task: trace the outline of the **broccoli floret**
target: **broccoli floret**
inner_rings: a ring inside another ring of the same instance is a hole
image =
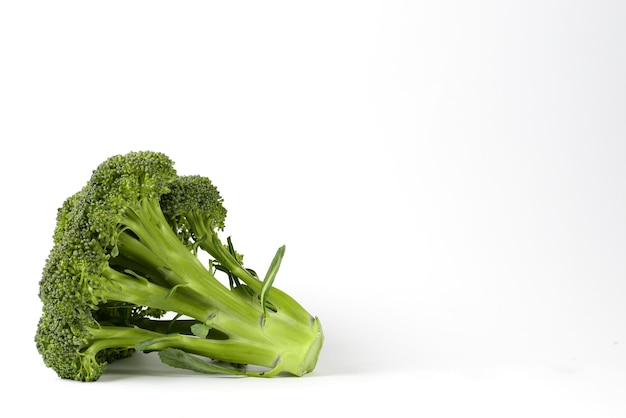
[[[162,153],[146,151],[111,157],[95,169],[84,188],[64,201],[57,214],[57,223],[53,235],[53,247],[44,266],[39,295],[44,306],[34,339],[45,364],[63,378],[85,381],[96,381],[112,361],[132,355],[136,351],[157,351],[165,364],[205,373],[225,373],[250,376],[273,376],[282,372],[301,376],[314,370],[323,341],[320,322],[288,295],[272,286],[285,249],[279,249],[262,281],[254,271],[243,266],[243,256],[234,250],[230,237],[224,245],[217,234],[223,229],[226,213],[221,196],[208,178],[197,176],[178,176],[171,160]],[[198,251],[206,251],[210,257],[207,265],[198,256]],[[228,276],[228,287],[217,278],[218,273]]]

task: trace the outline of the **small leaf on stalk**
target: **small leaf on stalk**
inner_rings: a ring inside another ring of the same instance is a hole
[[[208,334],[210,329],[207,325],[199,323],[195,324],[191,326],[191,331],[195,336],[199,338],[204,339],[206,338]]]
[[[261,326],[263,326],[267,318],[267,298],[272,285],[279,269],[285,252],[285,246],[283,245],[278,249],[274,258],[267,272],[262,285],[260,293],[260,302],[262,307],[263,313],[261,320]]]

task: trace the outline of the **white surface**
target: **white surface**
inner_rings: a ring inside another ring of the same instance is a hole
[[[91,410],[90,416],[108,416],[121,410],[145,414],[229,412],[229,416],[291,416],[371,412],[397,416],[616,417],[626,415],[626,284],[626,140],[626,8],[622,1],[546,1],[422,2],[378,1],[264,2],[3,2],[0,8],[0,136],[2,140],[3,300],[1,313],[5,321],[2,343],[3,410],[42,413]],[[253,268],[263,270],[280,244],[288,249],[275,285],[289,292],[322,320],[327,339],[316,372],[301,379],[239,379],[199,376],[164,369],[152,357],[135,358],[114,366],[101,382],[90,384],[62,381],[43,365],[32,342],[40,309],[36,288],[49,249],[56,208],[83,185],[94,167],[112,154],[144,149],[163,151],[175,160],[180,173],[209,175],[220,189],[229,211],[226,229]]]

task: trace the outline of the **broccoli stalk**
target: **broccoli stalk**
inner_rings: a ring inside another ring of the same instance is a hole
[[[301,376],[314,370],[323,341],[320,322],[288,295],[271,287],[285,250],[280,248],[262,282],[253,271],[243,267],[241,256],[235,252],[230,241],[224,247],[216,232],[223,227],[226,214],[220,195],[207,178],[199,177],[178,177],[171,161],[165,154],[150,152],[135,152],[109,158],[97,168],[84,188],[66,200],[57,215],[57,224],[53,237],[54,245],[46,262],[39,288],[43,309],[35,340],[45,364],[55,370],[60,377],[84,381],[98,380],[109,362],[131,355],[133,351],[158,351],[163,363],[204,373],[225,373],[250,376],[273,376],[282,372]],[[198,246],[214,257],[206,267],[197,256]],[[215,277],[218,271],[226,273],[231,281],[228,288]],[[174,319],[160,319],[170,312]],[[255,371],[242,365],[259,366]]]
[[[217,231],[223,229],[226,212],[222,204],[222,200],[217,190],[208,178],[199,176],[179,176],[170,185],[170,192],[161,197],[161,205],[164,213],[176,233],[183,242],[192,247],[200,247],[213,257],[215,267],[229,275],[231,288],[241,286],[260,295],[264,314],[268,313],[265,298],[271,287],[273,296],[272,303],[275,309],[279,309],[305,323],[311,319],[309,314],[292,298],[287,294],[270,286],[276,272],[271,273],[262,283],[254,271],[243,267],[242,256],[235,251],[229,238],[227,245],[222,244]],[[285,249],[283,247],[278,250],[273,266],[278,269]]]

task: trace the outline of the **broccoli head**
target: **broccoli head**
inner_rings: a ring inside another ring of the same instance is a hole
[[[94,170],[90,179],[80,191],[65,200],[58,212],[52,248],[44,266],[39,295],[44,306],[34,339],[45,364],[63,378],[85,381],[96,381],[112,361],[132,355],[136,351],[157,351],[162,361],[169,365],[204,373],[224,373],[249,376],[273,376],[282,372],[301,376],[314,370],[324,340],[320,322],[288,295],[272,286],[284,252],[284,246],[280,248],[262,281],[255,271],[243,266],[243,256],[235,251],[229,237],[224,244],[217,233],[224,228],[226,213],[221,196],[208,178],[199,176],[178,176],[171,160],[163,153],[144,151],[110,157]],[[209,261],[203,263],[198,255],[199,250],[208,253]],[[220,273],[229,280],[217,280]]]

